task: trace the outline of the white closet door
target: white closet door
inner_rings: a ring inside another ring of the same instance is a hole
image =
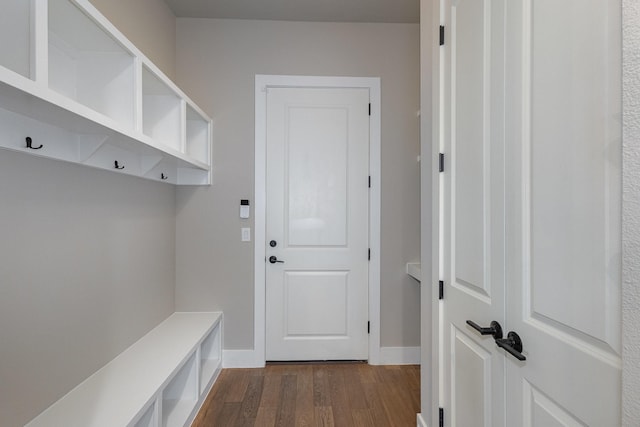
[[[367,89],[269,88],[267,94],[267,216],[266,239],[266,360],[336,360],[368,358],[368,237],[369,93]]]

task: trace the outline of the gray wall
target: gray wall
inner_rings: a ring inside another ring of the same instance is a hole
[[[240,198],[253,198],[254,166],[254,80],[255,74],[282,74],[380,77],[382,90],[382,151],[381,346],[420,346],[420,285],[405,274],[405,262],[418,261],[420,256],[420,215],[419,120],[416,114],[419,107],[419,26],[415,24],[360,24],[190,19],[177,18],[177,77],[179,85],[206,111],[214,118],[214,185],[207,188],[181,188],[177,190],[177,273],[176,306],[178,310],[222,310],[225,314],[225,349],[253,349],[253,243],[240,242],[240,227],[245,224],[237,217]]]
[[[172,186],[9,151],[0,151],[0,222],[2,226],[0,255],[0,426],[7,427],[22,425],[35,416],[173,312],[174,306],[175,248],[175,191]]]
[[[89,1],[139,49],[170,78],[175,81],[176,45],[176,17],[163,0],[91,0]]]
[[[0,426],[11,427],[23,425],[135,341],[174,311],[175,257],[175,190],[172,186],[3,150],[0,154],[0,298]],[[164,13],[159,0],[156,6],[145,0],[144,16],[129,7],[141,2],[114,1],[95,1],[109,6],[111,13],[137,21],[134,35],[127,34],[136,43],[141,40],[155,40],[151,50],[146,52],[152,58],[168,58],[161,66],[171,74],[174,52],[171,41],[167,55],[162,54],[164,40],[174,38],[175,30],[159,28],[159,21],[149,28],[147,18]]]

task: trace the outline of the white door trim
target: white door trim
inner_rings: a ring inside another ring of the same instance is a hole
[[[254,362],[251,366],[260,367],[265,365],[265,290],[266,272],[265,268],[266,220],[266,87],[360,88],[369,89],[371,103],[369,168],[371,176],[371,185],[369,207],[369,238],[371,250],[371,259],[369,265],[369,318],[370,322],[369,351],[369,364],[380,364],[380,249],[381,127],[380,78],[268,75],[256,75],[255,80],[255,177],[254,200],[255,223],[254,230]]]

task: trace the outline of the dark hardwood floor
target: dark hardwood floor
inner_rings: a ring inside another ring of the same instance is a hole
[[[325,363],[303,364],[270,364],[261,369],[224,369],[191,427],[276,426],[334,426],[338,427],[359,426],[366,427],[383,426],[416,427],[416,415],[420,410],[420,366],[373,366],[363,363]]]

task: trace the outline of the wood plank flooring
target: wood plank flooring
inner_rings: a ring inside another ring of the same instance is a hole
[[[250,426],[263,427],[280,426],[307,427],[313,426],[360,427],[415,427],[416,415],[420,410],[420,366],[373,366],[363,363],[325,363],[303,364],[270,364],[260,369],[224,369],[191,427],[245,427]]]

